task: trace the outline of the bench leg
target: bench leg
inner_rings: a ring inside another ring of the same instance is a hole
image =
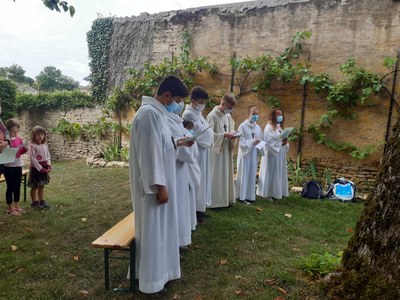
[[[109,290],[109,253],[112,251],[108,249],[104,249],[104,271],[105,289],[108,290]]]
[[[130,246],[130,286],[130,291],[133,292],[136,290],[136,282],[135,261],[135,256],[136,252],[135,245],[135,240],[133,240]]]

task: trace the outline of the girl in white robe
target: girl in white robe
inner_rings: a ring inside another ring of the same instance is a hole
[[[274,109],[270,115],[269,121],[264,130],[264,140],[266,143],[265,148],[266,154],[262,157],[261,162],[259,178],[257,188],[257,195],[270,200],[275,199],[280,199],[289,196],[288,177],[286,154],[289,149],[289,145],[287,139],[281,139],[278,137],[283,128],[284,117],[281,109]]]
[[[262,135],[262,131],[259,125],[256,123],[258,119],[258,108],[252,105],[248,108],[249,114],[248,119],[239,126],[238,130],[242,133],[239,140],[239,146],[237,160],[237,174],[235,188],[236,186],[236,195],[242,203],[250,204],[250,203],[256,200],[256,178],[258,166],[258,157],[261,151],[255,147],[263,139]]]

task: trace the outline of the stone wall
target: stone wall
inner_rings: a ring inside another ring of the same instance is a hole
[[[43,126],[48,131],[48,144],[52,160],[85,159],[88,157],[100,152],[101,146],[112,141],[112,137],[99,138],[86,140],[84,139],[78,138],[74,140],[70,140],[57,133],[52,133],[51,129],[57,126],[62,117],[71,123],[87,124],[94,123],[103,116],[101,108],[97,107],[92,109],[93,108],[76,109],[65,112],[56,110],[44,111],[32,111],[22,113],[18,118],[22,127],[20,133],[26,144],[30,144],[30,132],[33,127],[37,125]],[[22,156],[26,159],[26,156]]]
[[[395,57],[400,46],[400,2],[388,0],[269,0],[267,1],[255,1],[151,14],[144,13],[139,16],[114,19],[114,32],[111,40],[109,70],[110,77],[109,91],[115,86],[121,86],[128,78],[126,67],[141,69],[144,62],[158,63],[163,59],[179,55],[184,31],[188,33],[192,41],[190,50],[193,57],[202,56],[218,65],[219,73],[212,77],[202,73],[195,78],[195,83],[202,85],[209,91],[213,101],[217,103],[222,95],[230,90],[231,70],[229,59],[235,55],[239,57],[256,57],[267,51],[273,56],[281,54],[290,44],[293,36],[299,31],[312,30],[312,39],[303,42],[303,54],[300,60],[309,62],[314,73],[326,72],[334,76],[337,81],[343,79],[338,67],[352,57],[356,58],[357,64],[381,75],[390,72],[382,66],[385,56]],[[358,118],[352,121],[339,119],[329,134],[337,142],[349,142],[362,147],[374,144],[382,144],[378,151],[367,159],[357,160],[347,154],[331,150],[324,146],[316,144],[308,133],[304,134],[303,146],[301,150],[303,163],[315,158],[321,168],[325,165],[330,165],[335,174],[361,182],[376,172],[383,152],[389,97],[383,94],[379,98],[368,106],[356,110]],[[278,97],[286,116],[286,126],[300,127],[301,105],[303,94],[302,86],[296,81],[288,85],[273,81],[271,90],[259,98],[254,94],[241,95],[238,99],[238,107],[232,114],[237,126],[247,118],[247,105],[254,104],[260,107],[260,126],[265,127],[271,109],[265,102],[268,95]],[[305,127],[314,122],[327,110],[325,96],[308,91],[305,118]],[[296,160],[298,144],[291,142],[290,159]],[[246,88],[257,78],[248,78]],[[234,92],[238,95],[239,89],[235,80]],[[388,86],[392,85],[388,76]]]

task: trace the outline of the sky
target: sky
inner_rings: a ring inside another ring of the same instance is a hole
[[[73,5],[76,11],[72,19],[68,13],[52,11],[43,5],[42,0],[0,0],[0,67],[8,67],[14,64],[19,65],[26,71],[25,75],[34,79],[46,66],[52,66],[61,70],[62,74],[71,77],[82,85],[89,84],[82,79],[90,74],[86,34],[90,29],[93,22],[98,16],[108,17],[113,16],[119,17],[136,16],[143,12],[153,13],[197,7],[229,3],[246,2],[242,0],[204,0],[200,1],[190,0],[66,0],[69,5]]]

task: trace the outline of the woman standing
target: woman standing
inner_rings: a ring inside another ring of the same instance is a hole
[[[264,140],[266,143],[265,147],[266,153],[261,160],[260,173],[257,188],[257,195],[258,195],[269,200],[280,199],[289,195],[287,165],[286,154],[289,149],[288,138],[282,139],[279,136],[283,129],[284,125],[284,115],[282,109],[274,109],[269,116],[269,121],[264,130]]]

